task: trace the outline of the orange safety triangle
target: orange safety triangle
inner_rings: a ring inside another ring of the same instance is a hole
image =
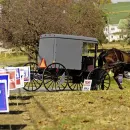
[[[46,62],[44,58],[43,57],[39,66],[41,68],[46,68],[47,67]]]

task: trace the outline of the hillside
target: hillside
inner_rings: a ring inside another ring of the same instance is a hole
[[[109,23],[112,24],[118,24],[118,23],[120,19],[124,19],[127,18],[130,13],[130,2],[118,2],[120,3],[116,3],[114,4],[112,3],[104,5],[103,9],[108,15],[109,19]]]

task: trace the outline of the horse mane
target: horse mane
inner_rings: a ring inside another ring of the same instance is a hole
[[[116,48],[111,48],[113,49],[121,52],[122,53],[123,53],[130,56],[130,53],[129,53],[125,51],[120,50]]]

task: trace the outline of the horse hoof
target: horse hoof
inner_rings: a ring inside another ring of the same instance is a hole
[[[124,88],[120,87],[118,88],[122,90]]]

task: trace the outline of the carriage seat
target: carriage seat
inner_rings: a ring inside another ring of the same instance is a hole
[[[91,71],[94,69],[94,57],[92,57],[82,56],[82,70],[85,70],[86,72],[86,70],[90,72]]]

